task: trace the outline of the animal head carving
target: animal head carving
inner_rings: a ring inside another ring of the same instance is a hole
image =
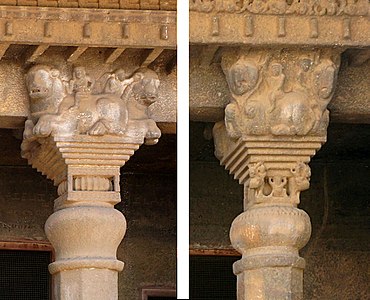
[[[148,106],[155,102],[158,97],[158,91],[160,83],[158,76],[154,71],[146,68],[141,68],[133,74],[134,82],[132,85],[132,91],[136,100],[141,104]]]
[[[60,74],[59,70],[51,68],[52,67],[41,65],[36,65],[29,70],[26,76],[26,83],[29,95],[31,99],[37,99],[49,97],[52,94],[54,81],[59,78]]]
[[[60,71],[49,66],[41,65],[36,65],[30,69],[26,75],[26,84],[28,92],[30,99],[30,104],[31,114],[34,116],[47,113],[57,113],[59,105],[65,96],[63,84],[60,78]]]

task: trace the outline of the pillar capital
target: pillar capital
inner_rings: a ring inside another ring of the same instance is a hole
[[[155,122],[149,118],[147,109],[158,97],[159,79],[155,72],[146,68],[138,69],[134,74],[128,74],[122,69],[92,79],[82,66],[75,67],[71,76],[49,66],[37,65],[29,70],[26,76],[26,83],[30,101],[30,115],[25,124],[24,137],[21,147],[23,156],[32,166],[52,180],[58,188],[58,197],[54,203],[54,212],[48,219],[45,225],[46,234],[55,249],[55,261],[48,267],[54,278],[54,299],[97,299],[118,299],[117,282],[118,272],[123,270],[123,262],[116,260],[117,248],[126,231],[126,222],[124,216],[113,207],[120,201],[120,187],[119,183],[120,169],[143,143],[151,145],[157,143],[161,133]]]
[[[228,134],[231,138],[259,135],[270,136],[325,136],[329,118],[329,114],[326,108],[333,95],[340,61],[340,52],[337,50],[321,48],[323,49],[252,49],[232,50],[225,52],[222,58],[222,66],[232,97],[225,110],[225,123]]]
[[[233,222],[230,232],[231,242],[235,249],[242,254],[242,259],[234,264],[234,272],[238,278],[238,300],[267,299],[303,299],[303,270],[306,262],[299,255],[299,250],[307,244],[311,234],[310,218],[304,211],[297,208],[300,200],[300,192],[309,188],[309,183],[311,172],[308,164],[311,158],[326,140],[326,134],[329,118],[327,106],[333,95],[340,60],[338,51],[331,49],[234,49],[223,52],[222,67],[232,96],[225,110],[225,120],[215,124],[213,131],[217,156],[222,164],[244,187],[244,211]]]

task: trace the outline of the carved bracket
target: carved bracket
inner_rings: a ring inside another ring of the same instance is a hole
[[[90,78],[83,67],[74,68],[72,77],[69,79],[62,75],[60,71],[51,67],[42,65],[36,65],[30,69],[26,76],[26,83],[30,99],[30,116],[26,123],[24,134],[24,151],[27,144],[38,138],[50,136],[68,136],[81,134],[94,136],[111,135],[140,137],[145,138],[147,144],[156,144],[161,133],[153,120],[148,117],[147,109],[156,99],[158,95],[159,81],[157,74],[152,70],[145,68],[141,68],[131,75],[120,69],[112,73],[103,74],[99,79]]]

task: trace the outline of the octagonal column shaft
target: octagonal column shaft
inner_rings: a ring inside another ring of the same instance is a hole
[[[313,50],[303,50],[281,49],[276,50],[248,49],[223,51],[222,65],[231,93],[232,97],[225,110],[225,121],[217,123],[213,129],[217,156],[225,167],[244,187],[244,211],[233,221],[230,231],[230,239],[233,246],[242,256],[241,260],[234,263],[233,270],[237,278],[237,300],[278,299],[303,299],[303,272],[306,262],[299,255],[299,250],[307,244],[311,234],[310,218],[304,211],[297,208],[300,200],[300,192],[309,188],[310,170],[308,164],[310,159],[326,140],[326,131],[329,119],[326,107],[332,97],[339,62],[338,54],[327,49]]]

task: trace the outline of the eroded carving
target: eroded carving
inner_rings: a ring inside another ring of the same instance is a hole
[[[147,108],[158,98],[159,79],[155,72],[146,68],[139,69],[131,76],[121,69],[109,74],[105,74],[96,82],[88,75],[83,67],[75,67],[71,80],[65,80],[58,70],[49,66],[37,65],[30,69],[26,76],[26,83],[30,99],[30,116],[25,125],[24,139],[31,141],[37,138],[52,135],[71,135],[80,134],[97,136],[109,134],[114,135],[141,136],[145,139],[147,144],[156,144],[161,133],[155,122],[149,118]]]
[[[245,51],[235,57],[235,53],[223,57],[222,65],[232,96],[230,101],[225,110],[225,121],[229,136],[235,138],[245,135],[266,135],[271,134],[276,136],[283,135],[325,135],[328,122],[328,112],[326,108],[333,95],[334,88],[337,75],[339,61],[338,57],[324,51],[311,51],[310,53],[289,51],[256,51]]]
[[[369,14],[370,6],[367,0],[341,0],[337,1],[333,0],[325,0],[321,1],[313,0],[295,0],[291,1],[281,0],[274,1],[264,0],[190,0],[189,6],[191,11],[208,12],[213,12],[211,11],[222,12],[237,13],[248,12],[254,14],[288,15],[292,14],[303,15],[316,15],[320,16],[327,15],[331,16],[336,15],[353,15],[364,16]]]
[[[279,204],[288,203],[292,205],[296,205],[299,204],[300,192],[309,188],[309,181],[311,173],[308,165],[302,162],[298,162],[288,170],[284,170],[268,169],[262,161],[248,166],[249,170],[249,181],[246,186],[246,206],[249,207],[260,204]]]

